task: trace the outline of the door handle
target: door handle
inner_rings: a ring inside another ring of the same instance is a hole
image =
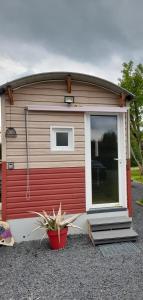
[[[114,158],[115,161],[119,161],[119,164],[122,164],[122,159],[120,158]]]

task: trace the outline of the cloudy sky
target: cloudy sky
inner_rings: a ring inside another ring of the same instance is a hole
[[[136,63],[143,62],[143,0],[42,0],[0,0],[0,84],[12,79],[34,73],[54,71],[72,71],[92,74],[116,82],[121,75],[121,66],[124,61],[134,60]]]

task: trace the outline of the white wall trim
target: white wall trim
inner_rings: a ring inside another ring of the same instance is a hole
[[[120,205],[124,207],[127,207],[127,187],[126,168],[126,144],[125,125],[125,113],[118,115],[118,155],[119,159],[118,161],[119,179],[120,183],[119,184],[119,195]],[[121,164],[121,168],[120,166]]]
[[[129,107],[107,106],[109,107],[103,106],[72,106],[74,105],[68,106],[70,105],[62,106],[63,105],[59,106],[37,105],[30,105],[26,107],[29,111],[55,111],[78,112],[101,112],[99,113],[108,112],[115,112],[120,113],[127,112],[128,108]]]
[[[84,115],[85,133],[85,179],[86,197],[86,211],[88,211],[91,207],[91,200],[90,200],[92,196],[91,183],[91,156],[90,145],[91,139],[90,122],[90,115],[89,113],[85,113]]]
[[[127,148],[127,159],[130,159],[131,155],[131,151],[130,136],[130,110],[128,110],[126,116],[126,125],[127,129],[126,127],[127,132],[126,137],[127,135],[127,140],[126,141],[127,145],[126,150]]]
[[[4,94],[2,97],[1,95],[1,136],[2,152],[2,161],[6,161],[6,139],[5,135],[6,131],[6,110],[5,112],[6,102]]]

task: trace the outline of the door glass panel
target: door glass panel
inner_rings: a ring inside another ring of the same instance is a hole
[[[109,116],[99,115],[97,116],[91,116],[91,159],[92,181],[92,204],[103,204],[114,203],[119,202],[118,189],[118,154],[117,131],[117,116]]]

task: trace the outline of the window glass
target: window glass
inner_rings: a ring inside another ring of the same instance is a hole
[[[56,132],[56,146],[68,146],[68,132]]]

